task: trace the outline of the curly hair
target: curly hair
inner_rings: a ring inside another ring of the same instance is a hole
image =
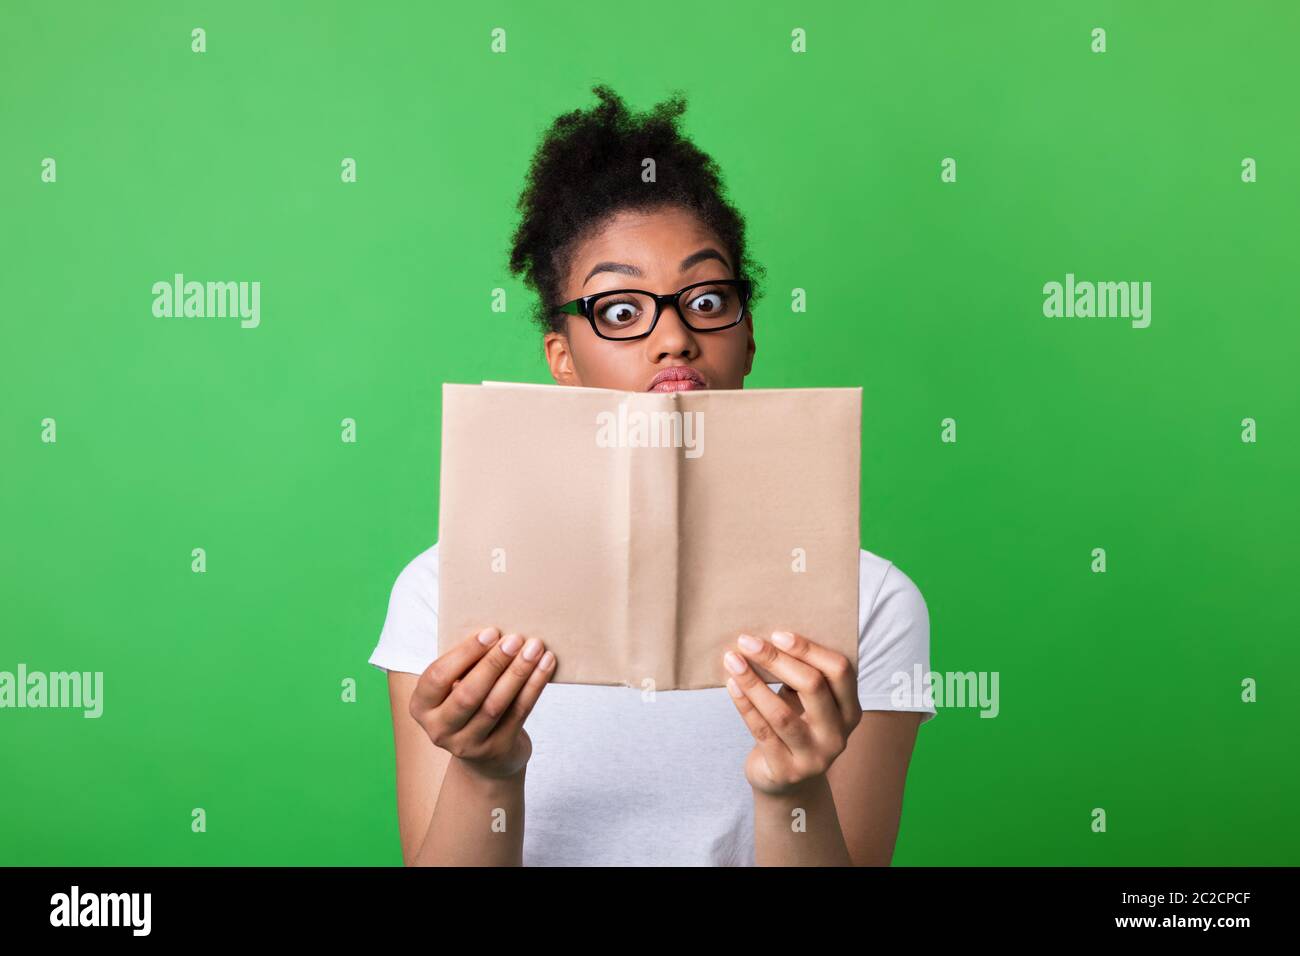
[[[564,330],[563,317],[556,314],[563,283],[579,241],[600,227],[610,216],[625,210],[647,211],[673,205],[691,210],[721,241],[740,277],[749,278],[753,286],[750,307],[761,297],[760,281],[766,270],[751,259],[746,247],[744,218],[728,201],[716,162],[679,132],[678,120],[687,107],[681,91],[644,113],[632,115],[620,96],[604,83],[591,87],[601,101],[588,111],[576,110],[558,116],[546,132],[533,157],[518,204],[521,218],[512,239],[509,264],[512,275],[522,275],[538,297],[532,316],[543,332]],[[654,159],[656,182],[641,179],[644,159]]]

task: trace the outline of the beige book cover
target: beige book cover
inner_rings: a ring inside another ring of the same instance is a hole
[[[857,661],[859,569],[859,487],[861,388],[699,390],[664,393],[490,382],[443,385],[439,555],[439,653],[486,626],[540,638],[558,657],[554,681],[670,690],[720,687],[729,675],[720,657],[742,632],[767,637],[774,630],[794,630]],[[768,684],[780,680],[759,668]]]

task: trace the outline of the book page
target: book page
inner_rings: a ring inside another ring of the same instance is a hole
[[[440,553],[439,652],[485,625],[542,639],[557,656],[556,682],[610,684],[666,690],[721,686],[727,678],[720,656],[739,634],[793,630],[857,660],[860,389],[705,390],[663,394],[511,383],[444,386]]]

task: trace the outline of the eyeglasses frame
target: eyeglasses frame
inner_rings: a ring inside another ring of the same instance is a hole
[[[623,289],[605,290],[575,299],[556,308],[556,311],[586,318],[595,334],[604,340],[624,342],[646,338],[653,333],[666,305],[672,304],[684,325],[693,331],[705,333],[723,331],[733,328],[744,320],[752,293],[752,282],[749,278],[708,279],[692,283],[673,293],[661,295],[642,289]],[[620,293],[634,293],[651,297],[656,302],[656,311],[648,330],[636,335],[619,337],[605,335],[598,329],[592,305],[597,298]],[[727,325],[708,328],[696,328],[686,319],[680,304],[680,297],[691,289],[703,286],[721,284],[733,286],[740,290],[741,304],[736,320]]]

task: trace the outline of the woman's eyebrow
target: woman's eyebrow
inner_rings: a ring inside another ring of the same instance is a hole
[[[640,277],[644,274],[638,267],[629,264],[607,261],[596,264],[583,281],[584,285],[595,274],[602,271],[613,272]],[[699,262],[711,259],[715,259],[728,266],[725,258],[713,248],[704,248],[686,257],[679,266],[679,271],[684,272]]]
[[[643,275],[642,271],[638,267],[627,264],[609,261],[597,263],[583,280],[584,285],[594,275],[599,272],[615,272],[639,277]]]
[[[725,258],[717,251],[711,247],[707,247],[700,250],[685,258],[679,266],[679,271],[684,272],[699,262],[711,259],[715,259],[723,263],[724,266],[729,266]]]

